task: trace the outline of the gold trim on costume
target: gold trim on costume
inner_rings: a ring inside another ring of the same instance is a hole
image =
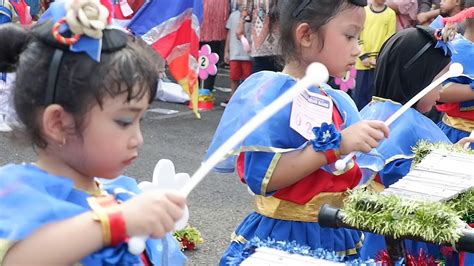
[[[248,240],[244,237],[241,235],[239,235],[237,236],[234,231],[231,235],[231,242],[235,242],[241,244],[246,244]]]
[[[255,200],[255,208],[256,212],[270,218],[290,221],[313,222],[317,222],[319,211],[322,205],[327,203],[336,208],[342,208],[344,199],[347,194],[344,192],[323,192],[315,196],[309,201],[303,205],[283,200],[273,197],[267,197],[256,195]]]
[[[15,242],[5,239],[0,239],[0,265],[3,265],[3,261],[6,255],[6,254],[11,247],[14,243]]]
[[[401,105],[401,104],[395,101],[388,99],[376,96],[373,96],[372,99],[373,102],[390,102],[397,105]]]
[[[396,160],[403,159],[413,159],[414,157],[414,155],[408,155],[399,154],[392,156],[385,160],[385,165],[386,165]]]
[[[474,121],[458,117],[453,117],[446,114],[444,114],[442,119],[443,123],[456,129],[464,131],[470,133],[473,129],[474,131]]]
[[[275,154],[270,163],[269,167],[268,167],[262,182],[260,191],[260,195],[266,195],[267,191],[267,187],[270,180],[272,176],[276,166],[282,154],[280,153],[275,153]]]

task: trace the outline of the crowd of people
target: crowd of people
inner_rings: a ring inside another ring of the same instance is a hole
[[[324,63],[332,79],[345,77],[350,70],[357,69],[356,86],[350,94],[324,83],[310,88],[301,95],[307,100],[287,105],[248,136],[214,170],[227,173],[236,171],[240,179],[254,194],[256,209],[237,226],[219,264],[229,265],[242,255],[245,243],[255,238],[297,243],[311,248],[331,251],[346,259],[373,259],[386,248],[382,236],[351,229],[323,228],[318,222],[318,211],[325,202],[341,208],[347,190],[362,186],[387,187],[407,175],[413,160],[412,147],[420,140],[460,145],[474,140],[468,136],[474,128],[472,65],[470,55],[474,53],[474,0],[444,0],[440,2],[405,0],[301,0],[204,0],[200,42],[223,54],[223,61],[229,64],[232,93],[204,160],[249,120],[304,77],[306,69],[313,62]],[[186,198],[175,192],[155,193],[141,192],[133,178],[122,176],[123,170],[136,159],[144,140],[140,128],[141,119],[154,98],[163,62],[145,42],[125,30],[107,26],[112,22],[106,0],[54,1],[39,21],[27,28],[15,23],[14,9],[3,0],[0,11],[0,69],[1,74],[0,130],[22,132],[38,153],[35,162],[0,167],[0,264],[93,265],[183,265],[186,259],[170,233],[184,212]],[[464,75],[450,79],[424,96],[389,127],[383,122],[434,80],[446,72],[452,62],[464,64]],[[415,253],[421,250],[434,257],[442,256],[441,247],[418,241],[405,241],[406,251]],[[148,236],[143,253],[133,254],[126,244],[130,238]],[[336,160],[358,151],[343,171],[335,167]],[[426,116],[435,107],[443,114],[438,125]],[[463,265],[474,265],[474,254],[466,254],[462,259]],[[460,256],[454,251],[446,263],[460,264]],[[370,166],[381,162],[382,166],[378,174],[367,170]],[[37,8],[30,8],[31,19],[37,20]],[[213,80],[206,80],[206,87],[213,88]],[[7,122],[10,115],[15,123]]]

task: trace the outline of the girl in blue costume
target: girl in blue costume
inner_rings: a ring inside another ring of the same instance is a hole
[[[154,97],[158,75],[157,67],[159,62],[153,51],[141,41],[120,30],[110,28],[100,29],[100,25],[106,25],[107,16],[99,1],[89,1],[86,17],[92,14],[100,14],[93,27],[85,30],[90,33],[95,31],[94,38],[76,32],[80,41],[72,46],[62,43],[60,36],[53,37],[52,23],[65,16],[65,1],[53,2],[45,17],[29,31],[14,24],[2,25],[0,29],[0,72],[6,67],[15,68],[18,74],[14,86],[14,107],[23,126],[17,130],[23,130],[39,155],[34,163],[10,164],[0,168],[0,265],[137,265],[184,265],[185,258],[174,239],[168,232],[173,230],[175,222],[182,217],[185,201],[183,197],[172,193],[140,192],[134,179],[120,175],[137,157],[139,149],[143,142],[140,127],[140,120]],[[129,253],[126,241],[130,236],[151,236],[146,242],[146,251],[139,256]],[[73,3],[69,12],[78,12]],[[63,34],[67,37],[71,35],[65,27]],[[83,23],[74,25],[84,29]],[[84,42],[88,51],[82,50]]]
[[[220,261],[220,265],[233,264],[233,258],[239,258],[246,241],[257,237],[261,239],[271,238],[280,241],[295,241],[300,245],[331,250],[344,257],[357,257],[363,240],[361,232],[355,230],[323,228],[319,226],[317,218],[320,207],[326,203],[341,207],[346,190],[357,186],[361,180],[362,174],[357,163],[352,162],[345,172],[334,172],[334,164],[340,154],[348,154],[353,151],[370,152],[388,133],[387,127],[380,121],[361,121],[354,103],[344,92],[333,89],[322,83],[318,88],[314,87],[304,93],[300,96],[308,100],[301,113],[318,110],[321,114],[308,115],[306,121],[316,137],[306,138],[300,128],[290,126],[290,115],[298,108],[296,100],[285,107],[246,138],[236,151],[238,175],[255,194],[255,211],[245,218],[235,231],[231,243]],[[263,71],[250,76],[239,88],[228,104],[206,156],[208,157],[226,140],[246,122],[302,78],[308,65],[313,62],[320,62],[326,65],[331,76],[342,77],[353,66],[359,53],[358,38],[363,26],[365,16],[364,9],[365,1],[331,0],[313,0],[301,1],[285,0],[279,2],[279,25],[281,36],[281,49],[286,62],[283,73]],[[232,156],[217,166],[216,170],[223,172],[234,172],[236,156]],[[333,108],[320,109],[312,102],[316,97],[327,103],[334,103]],[[327,114],[329,122],[323,119]]]
[[[436,48],[437,41],[434,37],[435,30],[427,27],[417,27],[403,30],[390,38],[384,45],[378,58],[378,62],[375,72],[375,96],[370,104],[361,111],[362,119],[385,121],[404,104],[426,87],[438,76],[442,75],[447,69],[450,62],[450,51]],[[377,150],[385,160],[386,166],[379,174],[383,185],[387,187],[397,181],[409,172],[414,155],[412,149],[421,139],[430,142],[440,142],[451,143],[442,131],[429,119],[422,114],[431,110],[439,97],[441,86],[431,91],[393,123],[390,126],[390,138],[381,142]],[[362,259],[373,258],[380,252],[386,249],[383,236],[367,233],[365,243],[361,250]],[[439,246],[413,241],[405,241],[405,249],[411,254],[416,256],[421,248],[435,257],[439,255]],[[439,45],[447,45],[440,42]]]
[[[452,43],[454,52],[452,58],[452,62],[456,62],[461,63],[464,67],[463,76],[452,78],[448,80],[440,94],[440,104],[436,106],[439,111],[444,112],[442,120],[437,124],[452,142],[456,142],[463,138],[468,136],[474,129],[474,62],[472,58],[474,55],[474,0],[466,0],[465,5],[466,9],[454,17],[445,19],[451,23],[456,23],[465,22],[465,31],[463,36],[459,35]],[[470,148],[474,148],[473,143]]]

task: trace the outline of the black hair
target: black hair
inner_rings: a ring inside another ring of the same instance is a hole
[[[60,64],[56,82],[54,103],[62,106],[66,112],[74,116],[75,122],[75,132],[79,134],[83,131],[85,115],[91,108],[97,104],[101,106],[105,97],[113,97],[123,94],[127,94],[127,100],[138,99],[149,96],[149,103],[154,99],[157,87],[159,58],[155,52],[141,40],[126,34],[124,48],[110,52],[102,52],[99,64],[84,53],[76,53],[65,50]],[[20,123],[24,125],[21,128],[33,145],[40,148],[48,146],[41,133],[40,114],[49,103],[45,103],[49,70],[53,55],[58,48],[43,40],[42,36],[35,35],[35,25],[31,31],[19,28],[13,23],[0,28],[0,39],[10,41],[1,43],[0,50],[0,64],[16,65],[16,78],[13,88],[13,101],[15,110]],[[12,41],[11,32],[16,32],[15,38],[18,42],[15,47],[4,44]],[[18,62],[4,59],[19,58]]]
[[[348,8],[353,8],[358,6],[346,0],[320,0],[306,1],[284,0],[279,0],[279,11],[280,44],[280,49],[283,59],[287,62],[291,60],[299,60],[299,50],[294,38],[294,32],[298,25],[302,23],[309,23],[311,30],[318,33],[322,40],[321,49],[324,47],[324,42],[323,33],[320,29],[325,25],[339,13]],[[305,2],[305,6],[300,5]]]
[[[25,29],[21,26],[17,24],[12,23],[0,24],[0,32],[2,32],[2,36],[7,36],[2,38],[3,41],[0,42],[0,61],[0,72],[12,72],[16,71],[16,64],[18,61],[19,54],[25,49],[31,37],[31,36],[25,33]]]

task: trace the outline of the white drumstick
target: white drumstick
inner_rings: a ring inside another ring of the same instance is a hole
[[[316,86],[327,81],[329,77],[328,69],[321,63],[314,63],[307,67],[306,75],[291,88],[266,107],[254,117],[244,125],[212,154],[199,168],[193,175],[190,182],[189,181],[181,191],[186,197],[212,169],[224,158],[229,155],[229,152],[233,149],[251,133],[258,127],[286,105],[292,101],[294,97],[304,90],[311,86],[316,85]]]
[[[432,90],[438,86],[448,78],[455,77],[461,75],[463,71],[463,66],[458,63],[452,63],[448,71],[425,88],[416,95],[399,109],[384,122],[385,125],[388,126],[401,116],[401,115],[417,102],[424,96]],[[356,152],[352,152],[336,162],[335,166],[337,170],[342,171],[347,167],[347,163],[353,158]]]
[[[199,168],[193,175],[190,181],[181,189],[182,195],[187,196],[222,159],[228,156],[229,152],[242,141],[251,133],[263,123],[285,106],[292,101],[294,97],[307,88],[314,85],[316,86],[327,81],[329,77],[328,69],[321,63],[312,63],[307,69],[306,76],[295,84],[295,85],[265,108],[243,126],[214,152]],[[137,236],[131,238],[128,242],[128,248],[129,252],[135,255],[139,255],[144,251],[145,247],[146,236]]]

